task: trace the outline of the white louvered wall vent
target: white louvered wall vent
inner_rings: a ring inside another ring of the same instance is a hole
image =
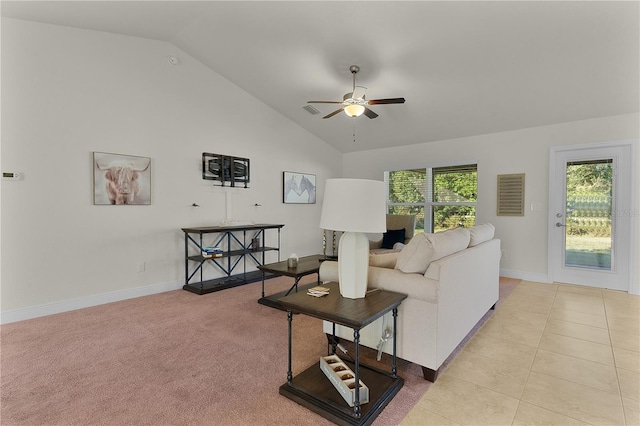
[[[525,188],[525,173],[521,174],[510,174],[498,175],[497,188],[497,216],[524,216]]]

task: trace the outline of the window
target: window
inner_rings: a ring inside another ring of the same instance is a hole
[[[389,214],[416,214],[416,233],[423,232],[437,232],[462,226],[467,227],[475,225],[477,194],[477,164],[391,171],[385,172],[385,182],[387,186],[387,210]]]

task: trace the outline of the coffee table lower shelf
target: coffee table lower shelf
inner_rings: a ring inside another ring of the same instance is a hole
[[[354,417],[353,408],[348,405],[321,370],[318,362],[293,378],[291,385],[287,383],[280,386],[279,390],[280,394],[313,411],[325,418],[339,425],[370,425],[403,386],[404,381],[401,377],[392,378],[388,374],[362,364],[359,369],[360,378],[369,388],[369,402],[361,406],[361,418]],[[352,367],[353,363],[347,362]]]

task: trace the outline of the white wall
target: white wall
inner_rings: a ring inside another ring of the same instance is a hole
[[[384,170],[477,161],[479,169],[478,223],[494,222],[503,247],[502,274],[543,281],[547,279],[547,257],[548,151],[551,146],[638,138],[638,113],[404,147],[348,154],[344,156],[170,44],[151,40],[68,28],[2,18],[1,37],[1,169],[24,173],[24,181],[2,181],[0,189],[1,246],[0,299],[1,323],[179,287],[184,279],[183,242],[181,227],[218,224],[226,215],[225,194],[230,194],[232,218],[285,224],[282,233],[282,256],[316,254],[322,245],[318,227],[324,180],[339,176],[381,179]],[[152,157],[152,206],[92,206],[92,154],[93,150]],[[213,152],[251,158],[251,189],[223,189],[201,179],[201,152]],[[522,217],[495,217],[496,174],[526,172],[526,204],[539,207]],[[285,170],[317,174],[318,205],[283,205],[281,173]],[[169,65],[168,55],[180,57],[179,65]],[[636,262],[635,280],[640,276]],[[143,262],[146,271],[137,272]]]
[[[548,175],[549,148],[553,146],[637,139],[639,135],[639,114],[630,114],[547,126],[436,142],[391,149],[382,149],[344,155],[344,177],[382,179],[383,171],[457,163],[478,162],[478,187],[477,223],[492,222],[496,227],[496,236],[502,240],[503,258],[501,264],[501,273],[506,276],[547,282]],[[527,208],[524,217],[496,217],[496,188],[497,174],[525,173],[525,201]],[[640,289],[638,281],[638,260],[636,256],[632,273],[635,277],[631,290],[637,293]],[[634,219],[637,227],[639,219],[636,199]]]
[[[230,194],[232,219],[253,220],[258,223],[283,223],[281,253],[284,259],[293,251],[302,256],[321,251],[321,233],[318,226],[324,180],[342,174],[341,154],[170,44],[157,41],[2,18],[2,131],[1,171],[23,172],[23,181],[1,181],[1,306],[3,322],[182,286],[184,280],[183,237],[180,227],[217,225],[226,215],[225,194]],[[92,206],[92,151],[152,157],[152,206]],[[221,188],[201,179],[201,152],[209,152],[247,157],[251,160],[251,189]],[[283,205],[282,200],[282,174],[284,170],[317,174],[319,201],[314,205]],[[168,64],[168,55],[179,57],[179,65]],[[267,261],[277,260],[277,254],[271,253]],[[144,262],[144,272],[137,271]]]

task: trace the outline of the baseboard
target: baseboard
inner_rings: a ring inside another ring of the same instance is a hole
[[[0,312],[0,324],[5,324],[79,309],[120,301],[145,296],[183,288],[183,281],[172,282],[158,283],[145,286],[111,292],[62,301],[31,307],[22,308],[8,311]]]
[[[547,275],[543,273],[535,273],[504,269],[500,269],[500,276],[511,278],[520,279],[528,281],[538,282],[545,283],[551,283]]]

